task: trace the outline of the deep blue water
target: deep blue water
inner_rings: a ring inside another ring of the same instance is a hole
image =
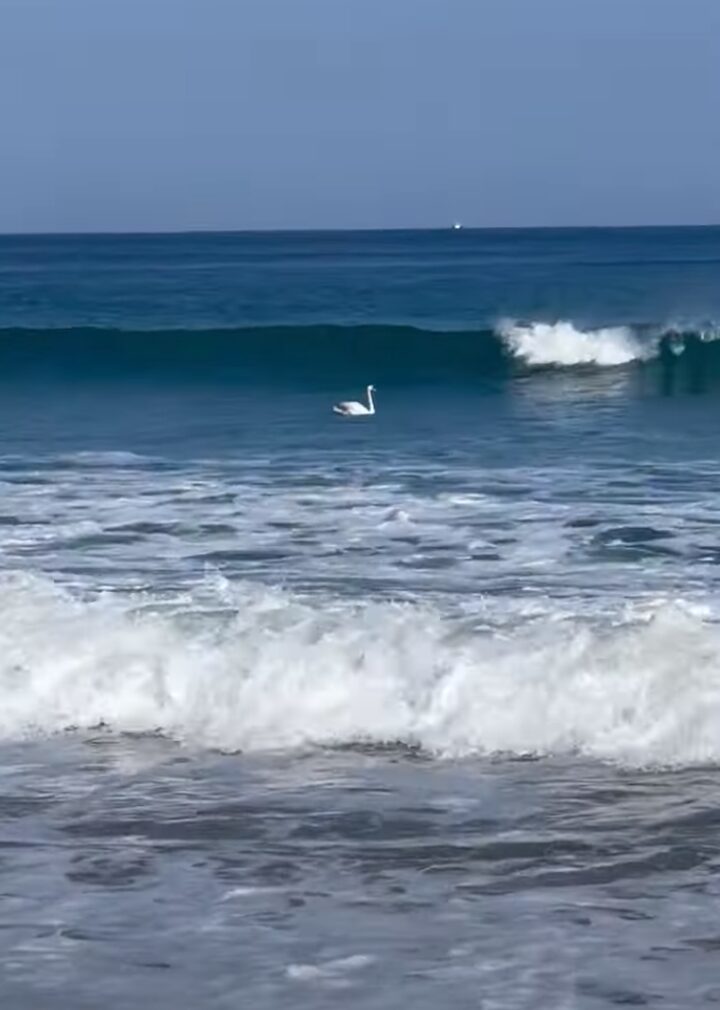
[[[626,1004],[687,1008],[717,1002],[717,791],[720,786],[720,228],[360,233],[0,237],[0,998],[15,1010],[111,1007],[402,1007],[588,1008]],[[369,382],[377,387],[375,416],[344,420],[330,410],[337,400],[362,398]]]
[[[411,325],[435,329],[480,328],[505,317],[537,319],[571,318],[580,325],[661,323],[717,319],[720,307],[717,279],[720,262],[720,228],[594,229],[277,233],[99,236],[0,237],[3,326],[42,327],[98,326],[130,329],[242,327],[266,325],[375,324]]]

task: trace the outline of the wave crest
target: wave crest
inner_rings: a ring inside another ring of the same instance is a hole
[[[643,340],[627,327],[615,327],[586,330],[578,329],[572,322],[560,321],[554,324],[537,322],[524,325],[510,322],[503,323],[498,331],[510,353],[530,366],[562,366],[595,365],[604,367],[624,365],[634,361],[643,361],[654,357],[659,349],[657,340]]]

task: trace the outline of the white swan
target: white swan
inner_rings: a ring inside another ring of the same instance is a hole
[[[375,407],[372,395],[376,388],[372,385],[367,385],[367,393],[368,405],[355,401],[348,401],[340,402],[332,407],[334,412],[343,416],[366,416],[375,414]]]

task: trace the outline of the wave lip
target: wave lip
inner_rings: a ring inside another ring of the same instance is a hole
[[[533,367],[594,365],[602,367],[614,367],[628,364],[634,361],[645,361],[656,356],[658,349],[657,342],[648,339],[642,340],[628,327],[610,327],[586,330],[579,329],[571,321],[559,321],[555,323],[533,322],[526,324],[506,322],[499,327],[499,335],[512,356]]]

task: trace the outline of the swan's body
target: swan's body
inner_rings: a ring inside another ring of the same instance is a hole
[[[367,388],[367,405],[357,401],[347,401],[341,402],[333,406],[334,412],[343,416],[367,416],[375,414],[375,407],[372,394],[375,390],[375,386],[369,385]]]

